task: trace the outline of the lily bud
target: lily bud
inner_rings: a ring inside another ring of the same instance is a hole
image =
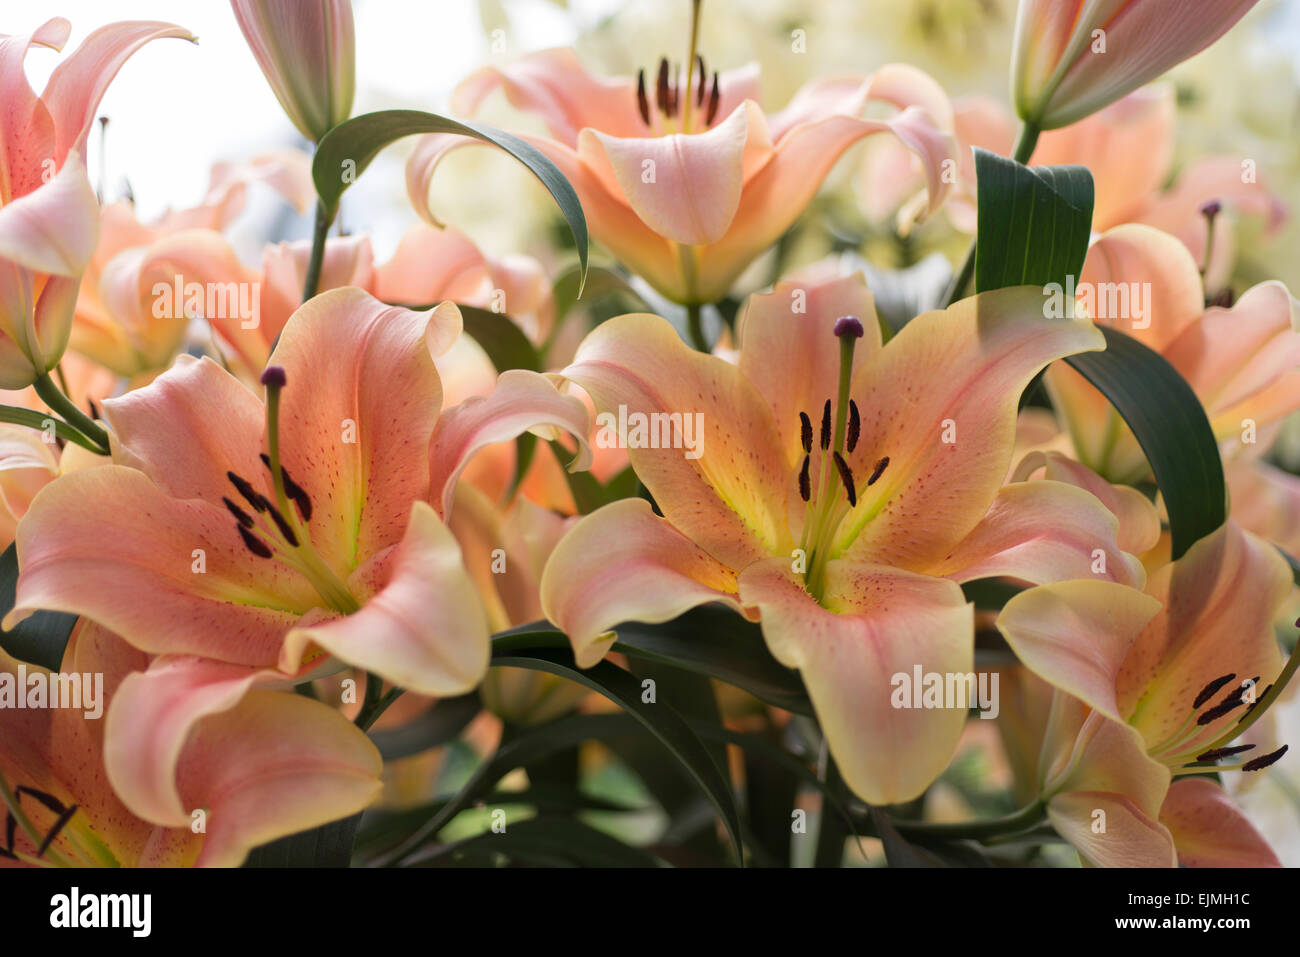
[[[1250,10],[1258,0],[1020,0],[1012,62],[1012,94],[1019,116],[1045,130],[1067,126],[1089,115],[1152,80],[1214,43]]]
[[[259,65],[289,119],[309,140],[316,141],[351,115],[355,84],[355,39],[351,0],[231,0],[232,11]]]

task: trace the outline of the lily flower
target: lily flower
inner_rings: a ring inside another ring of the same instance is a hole
[[[1233,744],[1272,705],[1300,662],[1296,655],[1284,665],[1272,624],[1293,587],[1289,567],[1272,546],[1229,522],[1152,575],[1144,591],[1111,582],[1076,580],[1038,586],[1011,598],[996,623],[1024,666],[1057,689],[1039,763],[1041,790],[1052,825],[1092,863],[1104,866],[1278,866],[1270,849],[1215,783],[1189,780],[1209,773],[1262,770],[1284,756],[1286,747],[1261,754],[1254,744]]]
[[[899,673],[967,674],[973,670],[973,612],[958,583],[1001,574],[1031,582],[1098,574],[1109,581],[1142,582],[1142,566],[1116,544],[1117,520],[1096,498],[1078,487],[1048,480],[1003,484],[1010,465],[1019,396],[1038,370],[1058,357],[1102,347],[1101,335],[1085,322],[1042,319],[1041,291],[1023,288],[990,292],[915,318],[884,347],[871,295],[859,274],[818,285],[779,284],[771,294],[751,296],[739,318],[739,364],[690,350],[663,318],[633,314],[608,320],[587,336],[562,376],[586,389],[599,411],[617,419],[631,463],[663,516],[639,498],[615,502],[581,519],[557,546],[542,576],[542,603],[549,619],[569,635],[578,664],[589,668],[610,649],[619,622],[665,622],[702,603],[720,602],[758,621],[775,658],[800,671],[840,771],[857,794],[874,805],[915,798],[944,769],[961,733],[966,707],[911,710],[891,705],[891,680]],[[684,448],[684,426],[690,420],[702,441]]]
[[[60,674],[80,680],[81,707],[6,708],[0,712],[0,797],[8,807],[6,836],[0,846],[0,866],[140,867],[239,866],[254,846],[358,812],[373,800],[379,790],[380,754],[364,733],[327,706],[297,694],[261,691],[221,703],[209,700],[202,726],[190,726],[164,760],[178,811],[165,821],[149,821],[134,813],[114,791],[113,740],[122,692],[149,664],[149,656],[93,622],[82,618],[65,648]],[[0,676],[8,682],[52,679],[45,669],[15,660],[0,649]],[[107,719],[88,718],[92,681],[102,681],[95,709],[107,708]]]
[[[351,115],[355,87],[355,36],[351,0],[231,0],[232,10],[251,51],[287,116],[305,137],[314,142]]]
[[[22,389],[53,369],[67,346],[81,273],[94,253],[99,225],[99,205],[87,176],[84,160],[85,141],[104,91],[124,62],[145,43],[161,37],[195,38],[187,31],[171,24],[144,21],[113,23],[94,32],[54,71],[39,98],[28,84],[22,63],[32,44],[61,51],[72,28],[67,20],[55,17],[27,36],[0,35],[0,98],[5,103],[6,119],[0,131],[0,389]]]
[[[122,688],[127,714],[159,712],[128,750],[140,769],[131,806],[155,821],[176,811],[159,769],[194,715],[213,696],[240,696],[250,689],[297,683],[316,671],[350,665],[417,693],[439,696],[467,693],[479,683],[489,662],[488,620],[445,521],[463,465],[481,447],[538,427],[562,428],[585,437],[587,410],[539,375],[515,370],[502,375],[494,392],[441,412],[442,388],[433,361],[461,333],[460,313],[450,302],[422,313],[383,305],[359,289],[341,289],[314,297],[290,319],[264,377],[265,403],[212,360],[183,357],[150,385],[103,403],[115,462],[62,477],[39,492],[19,526],[16,545],[21,572],[9,626],[41,608],[87,616],[157,658],[142,679]]]
[[[1198,267],[1184,245],[1173,237],[1145,225],[1123,225],[1101,235],[1090,248],[1077,289],[1081,309],[1095,321],[1121,330],[1166,357],[1199,396],[1218,440],[1256,442],[1260,430],[1300,407],[1300,309],[1284,284],[1272,280],[1250,288],[1230,308],[1205,306]],[[1058,363],[1050,368],[1045,379],[1054,404],[1073,441],[1079,460],[1112,481],[1130,483],[1144,477],[1150,469],[1134,436],[1102,394],[1070,367]]]
[[[758,75],[755,67],[709,75],[700,56],[684,76],[671,71],[665,59],[654,76],[599,78],[589,75],[571,50],[553,49],[531,54],[504,68],[487,67],[464,80],[453,100],[454,110],[469,115],[499,85],[514,106],[542,117],[551,136],[521,135],[554,162],[576,189],[592,232],[620,260],[672,301],[704,305],[723,298],[742,271],[798,218],[840,155],[862,137],[890,132],[921,160],[932,213],[946,196],[945,161],[955,160],[951,107],[939,84],[916,68],[889,64],[871,75],[821,78],[804,87],[784,110],[766,116],[758,104]],[[407,164],[408,193],[417,212],[432,224],[438,222],[429,207],[428,187],[439,161],[449,150],[472,143],[464,138],[435,134],[422,138]],[[897,112],[885,119],[861,119],[869,104],[892,106]]]
[[[1020,117],[1043,131],[1066,126],[1098,110],[1152,80],[1216,42],[1252,8],[1258,0],[1021,0],[1017,18],[1011,71],[1013,99]]]
[[[1237,231],[1243,224],[1257,225],[1265,238],[1275,235],[1286,218],[1286,208],[1262,172],[1243,177],[1243,156],[1224,153],[1195,158],[1174,174],[1176,112],[1175,91],[1171,84],[1155,84],[1135,91],[1076,123],[1041,135],[1030,165],[1080,164],[1090,169],[1095,187],[1093,230],[1101,233],[1126,223],[1144,223],[1175,236],[1185,244],[1203,271],[1207,293],[1221,292],[1231,278],[1239,245]],[[959,188],[944,208],[947,216],[962,232],[975,233],[976,179],[971,146],[978,146],[1009,157],[1013,152],[1017,134],[1015,116],[995,99],[977,96],[955,101],[955,127],[963,158]],[[1212,227],[1202,211],[1211,201],[1221,207]]]

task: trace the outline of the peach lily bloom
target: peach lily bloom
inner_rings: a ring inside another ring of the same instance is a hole
[[[162,37],[194,38],[188,31],[167,23],[139,21],[110,24],[92,33],[53,73],[39,98],[28,84],[24,70],[25,53],[34,44],[61,51],[72,28],[67,20],[55,17],[27,36],[0,36],[0,98],[4,103],[4,122],[0,126],[0,389],[19,389],[31,384],[55,366],[67,345],[81,273],[93,255],[99,226],[99,207],[84,165],[85,142],[103,92],[127,58],[147,42]]]
[[[1250,10],[1258,0],[1021,0],[1016,24],[1011,73],[1013,99],[1020,117],[1043,131],[1070,125],[1147,83],[1216,42]]]
[[[355,36],[351,0],[231,0],[232,10],[251,51],[287,116],[305,137],[317,142],[324,134],[350,116],[355,90]]]
[[[148,671],[120,690],[122,760],[131,766],[115,784],[130,807],[149,820],[166,821],[176,814],[171,778],[162,771],[191,726],[218,703],[239,700],[248,690],[283,687],[350,664],[406,689],[433,696],[464,694],[479,684],[489,662],[488,620],[446,521],[458,475],[478,447],[511,439],[528,428],[551,426],[586,435],[587,410],[534,372],[505,372],[493,393],[440,412],[442,393],[433,358],[461,333],[460,313],[450,302],[423,313],[383,305],[359,289],[341,289],[314,297],[289,320],[266,375],[267,405],[212,360],[184,357],[150,385],[104,403],[115,463],[62,476],[39,493],[18,528],[19,583],[8,627],[38,609],[64,610],[96,621],[156,658]]]
[[[149,657],[102,627],[82,619],[64,651],[61,675],[102,675],[101,709],[107,701],[108,720],[87,717],[85,708],[7,708],[0,713],[0,790],[21,809],[26,825],[15,828],[12,848],[0,848],[0,866],[51,865],[123,867],[239,866],[254,846],[361,811],[379,791],[380,756],[365,734],[324,704],[290,693],[255,692],[212,716],[183,740],[170,761],[181,811],[170,822],[152,823],[133,814],[113,790],[112,750],[105,746],[120,689],[149,664]],[[0,650],[0,674],[12,681],[50,675],[43,668],[15,660]]]
[[[621,261],[672,301],[701,305],[722,299],[743,270],[795,222],[841,154],[864,136],[888,131],[919,157],[924,169],[931,212],[941,204],[948,188],[943,175],[945,161],[955,158],[950,104],[938,84],[920,70],[902,65],[885,66],[869,77],[845,76],[819,79],[804,87],[784,110],[766,116],[758,105],[758,73],[752,66],[714,76],[711,85],[695,81],[693,103],[682,103],[681,80],[670,80],[665,62],[652,109],[650,95],[631,77],[599,78],[589,75],[570,49],[553,49],[531,54],[504,68],[486,67],[464,81],[453,99],[454,110],[469,115],[499,85],[514,106],[540,116],[551,136],[522,135],[557,165],[579,194],[592,234]],[[407,163],[408,192],[419,215],[436,224],[428,199],[429,184],[440,158],[448,151],[473,141],[436,133],[422,139]],[[859,118],[870,103],[891,106],[898,112],[883,121]]]
[[[1112,325],[1163,355],[1185,378],[1202,401],[1217,439],[1254,442],[1257,432],[1300,406],[1300,309],[1282,282],[1263,282],[1244,293],[1232,308],[1205,307],[1199,272],[1186,247],[1172,236],[1143,225],[1124,225],[1106,232],[1091,245],[1078,288],[1081,304],[1095,322]],[[1129,483],[1142,479],[1150,469],[1134,436],[1103,396],[1071,368],[1058,363],[1050,368],[1045,379],[1055,407],[1072,439],[1079,460],[1112,481]]]
[[[1188,779],[1214,771],[1263,769],[1280,758],[1286,748],[1258,756],[1251,745],[1231,745],[1274,701],[1295,668],[1295,658],[1285,668],[1272,623],[1293,587],[1290,569],[1273,547],[1229,522],[1152,575],[1144,591],[1113,583],[1084,579],[1043,585],[1011,598],[996,623],[1025,667],[1057,689],[1039,764],[1043,799],[1053,825],[1091,863],[1110,866],[1277,866],[1273,852],[1217,784]],[[1230,766],[1215,763],[1238,754],[1242,763]]]
[[[310,177],[310,158],[298,150],[284,149],[237,163],[218,163],[212,167],[208,192],[198,206],[170,211],[152,222],[142,223],[129,203],[117,201],[102,210],[99,242],[82,278],[69,347],[127,379],[149,375],[165,369],[183,345],[191,319],[172,293],[178,276],[182,283],[255,281],[221,235],[242,211],[249,184],[262,183],[274,190],[302,213],[316,200]],[[243,319],[227,306],[225,311],[208,319],[225,337],[242,346],[246,334],[239,328]],[[224,300],[238,306],[240,291],[237,287]],[[258,369],[265,360],[265,350],[259,350]],[[160,291],[173,295],[164,300]]]
[[[1030,165],[1081,164],[1093,175],[1095,191],[1093,229],[1100,233],[1125,223],[1144,223],[1174,235],[1186,245],[1196,263],[1205,270],[1205,284],[1210,291],[1222,290],[1230,278],[1237,252],[1236,227],[1245,222],[1260,223],[1265,236],[1275,234],[1287,216],[1285,206],[1258,170],[1246,176],[1246,157],[1222,153],[1195,159],[1173,177],[1176,111],[1175,92],[1170,84],[1156,84],[1136,91],[1072,125],[1041,135]],[[977,96],[955,102],[955,131],[962,148],[961,186],[944,210],[958,230],[975,232],[975,170],[970,148],[976,145],[1008,157],[1013,152],[1017,133],[1014,116],[996,100]],[[1221,207],[1213,226],[1213,243],[1203,207],[1212,200]]]
[[[689,350],[664,319],[640,314],[609,319],[590,334],[561,376],[583,386],[601,410],[635,422],[672,422],[663,416],[694,416],[703,427],[699,457],[628,441],[630,461],[664,516],[638,498],[613,503],[580,520],[556,548],[542,578],[542,603],[549,619],[569,636],[579,666],[590,667],[608,651],[621,621],[667,621],[697,605],[719,601],[761,622],[766,644],[779,661],[800,671],[836,762],[852,790],[873,805],[903,801],[919,795],[947,765],[965,721],[965,708],[909,710],[891,707],[891,676],[902,672],[968,673],[973,668],[973,612],[958,583],[1002,574],[1034,583],[1091,574],[1096,548],[1107,556],[1105,578],[1131,583],[1145,580],[1141,565],[1116,545],[1117,520],[1092,494],[1057,481],[1002,484],[1009,468],[1019,395],[1040,368],[1061,356],[1102,347],[1100,334],[1086,323],[1041,319],[1041,291],[1022,287],[980,295],[916,318],[883,347],[871,296],[860,274],[815,286],[780,283],[772,294],[751,296],[739,320],[739,364]]]

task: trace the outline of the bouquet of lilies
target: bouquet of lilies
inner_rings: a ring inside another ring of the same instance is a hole
[[[39,95],[23,71],[31,47],[63,51],[72,26],[59,17],[0,43],[0,612],[0,865],[37,867],[302,865],[895,866],[1280,866],[1276,841],[1239,803],[1253,781],[1285,771],[1285,703],[1298,658],[1293,593],[1300,561],[1300,480],[1285,467],[1286,418],[1300,409],[1300,307],[1283,282],[1238,270],[1242,247],[1268,241],[1287,211],[1254,159],[1222,156],[1170,175],[1176,96],[1160,77],[1231,31],[1256,0],[1019,0],[1008,103],[952,90],[903,62],[813,78],[780,110],[762,98],[758,66],[713,62],[702,42],[709,4],[677,0],[690,25],[675,58],[642,49],[636,75],[600,76],[571,48],[508,55],[462,79],[447,115],[409,109],[354,114],[355,28],[350,0],[230,0],[231,14],[305,149],[281,149],[217,164],[202,202],[147,222],[91,185],[86,156],[102,95],[141,46],[197,39],[181,25],[129,20],[98,28],[62,59]],[[540,184],[559,226],[546,253],[486,252],[435,212],[430,190],[446,155],[468,145],[504,153]],[[376,262],[360,205],[337,227],[348,188],[400,140],[412,222],[388,261]],[[266,243],[259,262],[237,252],[228,230],[255,184],[313,219],[310,236]],[[849,161],[877,219],[872,245],[833,224],[823,183]],[[791,264],[793,239],[830,231],[830,256]],[[513,119],[499,127],[474,118],[490,107]],[[876,256],[883,234],[905,260]]]

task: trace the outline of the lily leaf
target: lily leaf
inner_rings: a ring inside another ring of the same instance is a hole
[[[65,648],[77,619],[77,615],[43,610],[36,612],[10,630],[0,632],[0,648],[16,659],[56,671],[61,667]],[[0,618],[14,608],[19,570],[15,544],[11,544],[0,556]]]
[[[380,151],[397,140],[407,136],[432,133],[447,133],[469,137],[497,147],[518,160],[538,178],[554,198],[572,233],[580,261],[579,295],[585,278],[589,251],[588,227],[577,194],[559,169],[542,153],[520,137],[486,125],[459,121],[435,114],[411,110],[386,110],[357,116],[334,127],[318,143],[311,173],[321,203],[331,219],[337,211],[342,194],[368,166]]]

